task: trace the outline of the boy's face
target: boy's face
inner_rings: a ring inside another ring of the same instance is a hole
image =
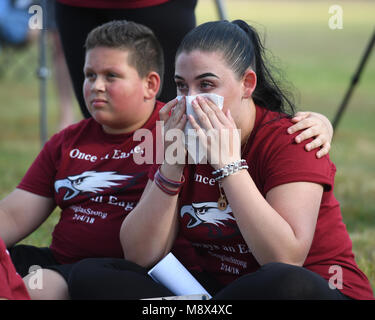
[[[145,79],[141,79],[136,69],[128,64],[128,51],[120,49],[101,47],[97,47],[87,51],[86,56],[84,70],[85,77],[83,89],[84,96],[87,108],[94,119],[102,125],[105,132],[113,134],[131,132],[141,127],[151,115],[153,108],[144,103],[145,85]]]

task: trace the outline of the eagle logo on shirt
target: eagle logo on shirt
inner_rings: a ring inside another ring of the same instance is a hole
[[[209,223],[213,224],[217,226],[220,225],[224,225],[223,221],[228,220],[236,220],[228,213],[232,211],[229,204],[225,210],[219,210],[216,202],[204,202],[202,203],[192,203],[192,205],[186,205],[181,208],[181,218],[186,214],[190,215],[191,219],[188,224],[186,228],[192,228],[203,223]]]
[[[209,227],[209,235],[212,237],[223,237],[222,228],[223,227],[231,229],[228,236],[230,237],[238,233],[239,230],[235,222],[235,218],[230,214],[232,210],[229,204],[225,210],[219,210],[217,202],[204,202],[200,203],[193,203],[190,205],[186,205],[181,208],[180,212],[181,218],[186,214],[190,216],[190,220],[186,226],[189,229],[202,225]]]
[[[73,176],[68,176],[67,178],[55,181],[54,185],[56,193],[63,187],[66,191],[63,200],[67,201],[71,199],[80,194],[87,193],[95,193],[100,192],[107,188],[110,188],[121,184],[113,181],[123,181],[132,178],[132,176],[126,175],[121,175],[116,173],[112,171],[102,172],[91,171],[87,171],[81,174]]]

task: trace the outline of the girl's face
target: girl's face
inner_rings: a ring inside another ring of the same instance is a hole
[[[136,69],[128,64],[128,52],[124,50],[102,47],[97,47],[87,51],[84,69],[85,78],[83,89],[86,105],[93,118],[102,125],[105,132],[113,134],[131,132],[143,125],[150,115],[152,111],[148,106],[144,104],[145,86],[145,80],[140,77]]]
[[[219,52],[207,52],[195,50],[189,53],[183,52],[177,56],[176,60],[175,75],[175,80],[177,87],[177,91],[179,95],[194,95],[202,93],[214,93],[224,97],[224,102],[223,113],[230,109],[232,116],[238,125],[237,119],[241,116],[241,113],[244,93],[243,80],[239,80],[223,58]]]

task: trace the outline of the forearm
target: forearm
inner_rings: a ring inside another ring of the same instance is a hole
[[[21,234],[21,230],[19,230],[19,227],[14,219],[1,208],[0,209],[0,236],[3,240],[8,248],[12,246],[19,241],[22,236]]]
[[[166,255],[171,250],[177,231],[177,217],[176,212],[178,195],[172,196],[165,193],[153,182],[150,181],[141,200],[138,204],[126,218],[123,223],[120,232],[120,238],[124,253],[125,258],[138,264],[147,267],[153,265]],[[181,171],[177,171],[173,174],[171,171],[165,170],[169,178],[181,179]]]
[[[20,189],[16,189],[6,197],[0,201],[0,235],[8,247],[12,246],[30,234],[48,217],[55,207],[54,202],[52,198],[43,197]]]
[[[261,265],[271,262],[282,262],[291,264],[302,265],[306,255],[304,247],[297,238],[294,231],[286,220],[274,209],[269,204],[259,191],[246,169],[239,172],[224,179],[222,183],[225,193],[230,204],[242,235],[253,255]]]

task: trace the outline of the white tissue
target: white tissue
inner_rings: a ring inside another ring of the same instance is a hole
[[[200,147],[198,138],[196,135],[195,131],[192,127],[188,120],[184,130],[185,134],[185,145],[189,154],[194,164],[201,163],[206,160],[205,156],[206,156],[204,149]],[[218,107],[219,107],[221,111],[223,107],[224,97],[220,96],[216,94],[208,93],[201,94],[190,96],[185,96],[186,102],[186,115],[192,115],[197,122],[200,127],[201,125],[193,109],[192,105],[192,101],[198,96],[202,96],[210,99]],[[177,96],[177,99],[180,100],[184,96]]]

